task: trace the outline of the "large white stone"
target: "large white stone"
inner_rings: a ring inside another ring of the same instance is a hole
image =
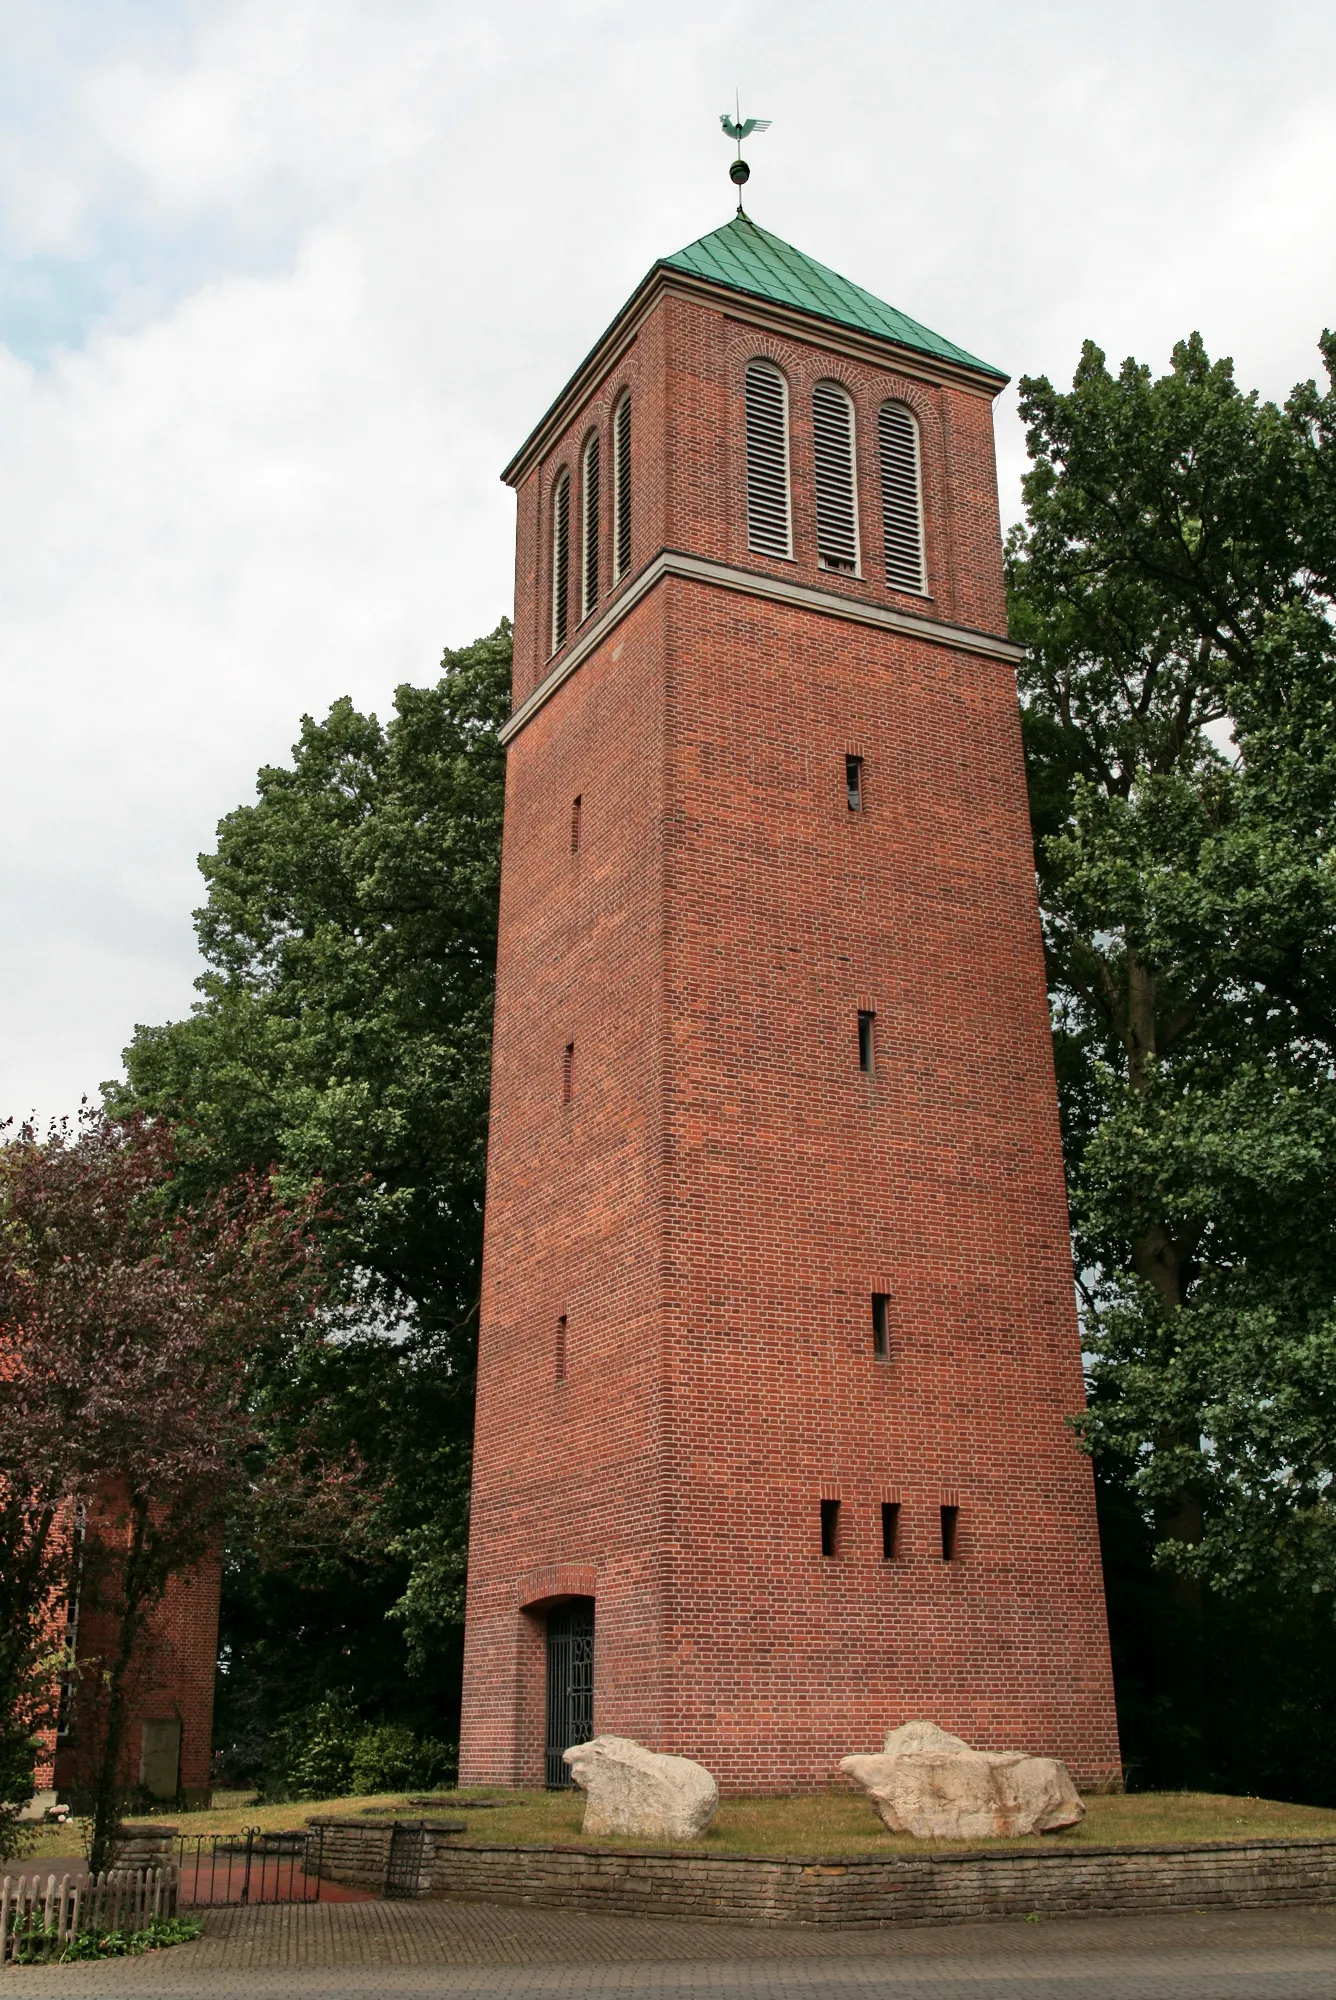
[[[906,1832],[920,1838],[972,1839],[1016,1836],[1059,1829],[1079,1822],[1086,1812],[1063,1762],[1018,1752],[994,1753],[973,1750],[961,1739],[927,1722],[914,1722],[888,1733],[882,1755],[844,1757],[840,1765],[868,1794],[881,1819],[891,1832]]]
[[[562,1753],[575,1783],[588,1795],[582,1830],[585,1835],[620,1834],[665,1839],[695,1839],[704,1833],[715,1817],[719,1796],[716,1782],[704,1767],[688,1758],[654,1753],[630,1739],[603,1734]]]

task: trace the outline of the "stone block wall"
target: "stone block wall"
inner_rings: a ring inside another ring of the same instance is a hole
[[[429,1826],[421,1892],[463,1900],[631,1915],[685,1916],[762,1924],[935,1924],[1009,1916],[1306,1905],[1336,1899],[1336,1840],[1312,1839],[902,1856],[872,1859],[758,1857],[464,1844]],[[376,1891],[384,1881],[391,1828],[351,1821],[315,1820],[325,1831],[323,1874]]]
[[[960,1854],[878,1860],[760,1858],[452,1847],[438,1852],[432,1891],[473,1900],[538,1904],[639,1915],[692,1916],[761,1923],[928,1924],[1013,1915],[1301,1904],[1327,1900],[1336,1890],[1336,1841],[1288,1841],[1227,1845]]]
[[[396,1821],[315,1815],[305,1821],[309,1832],[304,1868],[307,1873],[381,1894],[384,1890]],[[432,1892],[439,1854],[451,1830],[457,1834],[460,1826],[436,1820],[406,1819],[398,1823],[422,1830],[422,1864],[416,1893],[423,1895]]]

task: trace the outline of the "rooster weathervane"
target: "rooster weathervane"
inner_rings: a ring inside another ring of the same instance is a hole
[[[731,119],[727,112],[720,114],[721,126],[726,136],[737,143],[737,158],[730,164],[729,175],[738,191],[738,215],[744,214],[742,203],[742,188],[750,177],[750,169],[741,152],[742,142],[753,133],[768,130],[772,120],[760,118],[748,118],[743,122],[740,111],[740,100],[735,98],[736,117]]]

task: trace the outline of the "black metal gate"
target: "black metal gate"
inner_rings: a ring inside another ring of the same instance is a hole
[[[386,1899],[416,1898],[420,1893],[425,1849],[425,1823],[396,1822],[392,1829],[383,1893]]]
[[[324,1828],[266,1832],[252,1826],[229,1834],[179,1836],[174,1843],[178,1874],[178,1902],[187,1907],[235,1904],[314,1902],[320,1900],[324,1857]]]
[[[547,1686],[546,1783],[549,1788],[569,1788],[572,1779],[561,1754],[572,1745],[590,1740],[593,1734],[594,1602],[590,1599],[577,1599],[547,1614]]]

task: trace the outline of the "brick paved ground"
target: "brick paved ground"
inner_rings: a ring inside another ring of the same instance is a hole
[[[684,2000],[854,2000],[1022,2000],[1336,2000],[1336,1909],[1302,1909],[997,1923],[895,1931],[781,1930],[445,1903],[375,1904],[216,1911],[201,1943],[115,1964],[11,1970],[0,1974],[2,2000],[21,1991],[34,2000],[155,2000],[156,1995],[200,1995],[202,2000],[407,2000],[426,1995],[547,2000],[547,1996],[678,1996]]]

